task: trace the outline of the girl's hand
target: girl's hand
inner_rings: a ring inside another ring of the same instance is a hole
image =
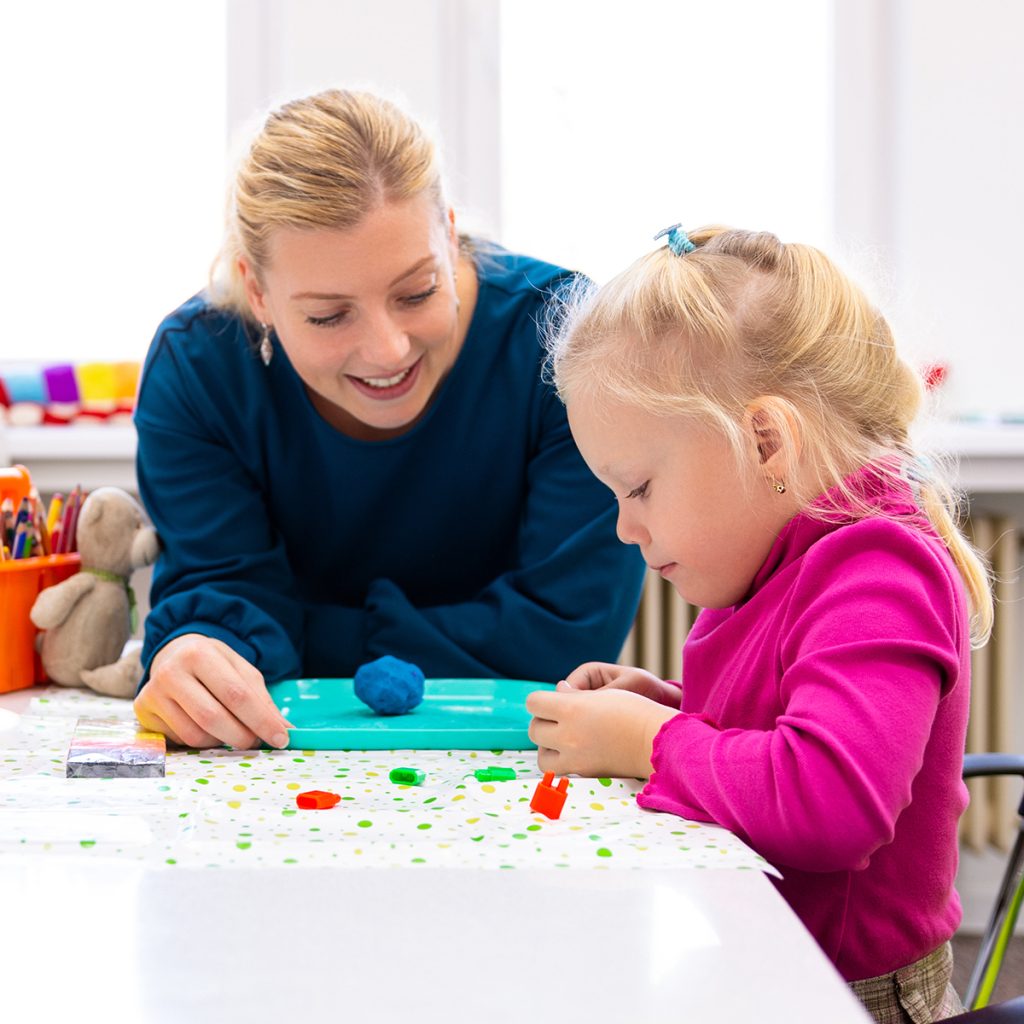
[[[597,690],[603,688],[614,688],[627,690],[676,709],[680,707],[680,689],[678,685],[665,681],[642,669],[609,663],[592,662],[581,665],[571,672],[566,679],[559,682],[556,687],[557,691],[574,690]]]
[[[199,634],[185,634],[169,642],[158,652],[151,665],[149,680],[135,699],[134,710],[142,728],[162,733],[178,745],[199,748],[228,745],[238,749],[254,749],[264,741],[275,747],[286,747],[290,725],[273,703],[260,672],[224,642]]]
[[[526,707],[534,717],[529,728],[529,736],[538,746],[538,766],[542,771],[565,775],[648,778],[652,770],[651,759],[654,737],[663,724],[674,716],[677,712],[639,694],[625,689],[606,686],[591,692],[568,689],[556,692],[536,691],[527,696]]]

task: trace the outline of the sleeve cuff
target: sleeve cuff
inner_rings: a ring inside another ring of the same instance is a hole
[[[648,809],[666,811],[691,820],[713,822],[713,818],[699,802],[692,788],[684,781],[690,778],[699,779],[709,771],[711,746],[720,731],[705,715],[680,713],[664,723],[654,737],[651,759],[653,770],[648,782],[637,795],[637,804]]]
[[[136,692],[136,695],[149,680],[151,663],[162,648],[180,636],[191,634],[198,634],[222,641],[250,663],[254,663],[256,659],[256,649],[219,624],[204,622],[193,622],[180,626],[162,638],[159,644],[151,650],[143,663],[142,679]]]

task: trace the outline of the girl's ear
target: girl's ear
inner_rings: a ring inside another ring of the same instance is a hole
[[[270,323],[267,313],[266,303],[262,287],[254,270],[245,257],[240,257],[237,262],[238,270],[242,278],[244,289],[252,312],[257,321],[261,323]]]
[[[756,456],[756,463],[768,481],[782,481],[794,477],[802,446],[801,441],[799,417],[791,404],[778,396],[760,396],[747,406],[744,413],[744,429]]]

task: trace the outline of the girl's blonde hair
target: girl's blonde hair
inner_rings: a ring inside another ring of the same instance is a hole
[[[993,607],[987,566],[960,530],[958,498],[936,463],[915,453],[908,430],[924,399],[921,378],[897,353],[890,327],[860,289],[821,252],[809,246],[782,243],[772,234],[708,227],[688,234],[697,249],[679,257],[667,246],[642,258],[602,288],[576,294],[556,316],[548,340],[550,372],[561,395],[598,394],[658,414],[693,415],[717,425],[732,443],[740,460],[756,459],[745,423],[752,401],[767,398],[760,406],[788,451],[790,470],[786,483],[815,515],[825,518],[878,513],[868,500],[852,492],[844,481],[855,468],[871,463],[881,473],[906,478],[918,496],[920,506],[948,548],[964,581],[971,609],[973,642],[983,644],[991,631]],[[834,488],[838,498],[833,507],[815,498]]]
[[[237,260],[244,256],[259,278],[267,263],[269,238],[276,228],[345,228],[355,226],[366,213],[383,203],[408,200],[425,193],[433,198],[442,217],[446,210],[439,156],[435,145],[419,125],[391,102],[367,92],[329,90],[288,103],[271,113],[242,160],[228,196],[225,238],[210,274],[210,296],[212,303],[253,321]]]

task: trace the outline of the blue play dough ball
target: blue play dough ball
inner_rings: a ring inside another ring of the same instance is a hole
[[[409,712],[423,701],[425,678],[423,672],[415,665],[391,656],[385,656],[359,667],[354,677],[354,692],[357,697],[379,715],[397,715]]]

